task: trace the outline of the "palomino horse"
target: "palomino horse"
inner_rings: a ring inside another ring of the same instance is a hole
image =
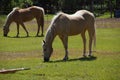
[[[36,18],[38,26],[38,28],[36,36],[37,36],[39,35],[40,25],[41,27],[42,34],[40,35],[43,36],[44,21],[44,9],[40,7],[35,6],[31,6],[33,7],[25,8],[26,9],[13,8],[13,10],[8,14],[6,22],[4,26],[4,30],[3,28],[4,32],[4,36],[8,36],[7,35],[9,31],[9,27],[12,22],[15,22],[17,25],[17,33],[16,37],[20,36],[19,35],[19,23],[21,25],[26,32],[27,34],[27,36],[29,36],[28,32],[24,24],[24,22],[32,20],[34,18]]]
[[[88,31],[89,37],[89,56],[93,55],[92,54],[92,43],[93,39],[95,44],[96,39],[95,30],[95,19],[94,15],[90,12],[85,10],[82,10],[78,11],[74,14],[70,15],[63,13],[56,14],[58,15],[54,17],[47,31],[45,38],[45,40],[43,40],[43,46],[44,60],[45,62],[49,61],[49,59],[53,51],[52,45],[53,41],[56,36],[57,35],[58,35],[62,42],[64,46],[65,50],[65,58],[64,56],[63,60],[67,60],[68,58],[68,36],[77,35],[77,34],[81,34],[83,41],[84,47],[83,52],[83,56],[86,56],[86,39],[85,32]]]

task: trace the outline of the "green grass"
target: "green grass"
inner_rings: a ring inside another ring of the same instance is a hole
[[[99,16],[98,18],[111,18],[111,16],[110,12],[105,12],[105,13]],[[114,16],[113,12],[112,15],[113,16]]]
[[[51,57],[51,61],[47,63],[43,63],[42,48],[42,41],[45,37],[35,37],[37,25],[28,22],[26,25],[28,30],[29,30],[30,37],[23,37],[27,35],[26,34],[22,28],[20,28],[20,38],[15,38],[16,32],[16,28],[14,22],[11,26],[10,30],[9,37],[3,37],[2,34],[2,27],[0,27],[0,69],[4,69],[3,68],[7,69],[23,67],[28,67],[32,68],[30,70],[22,71],[17,72],[12,74],[0,74],[0,80],[119,80],[120,78],[120,74],[119,76],[120,70],[120,32],[120,28],[97,28],[97,43],[96,48],[93,49],[97,52],[93,52],[94,57],[90,58],[83,58],[82,55],[82,50],[83,46],[81,37],[80,35],[69,37],[69,60],[65,62],[61,61],[64,56],[64,49],[62,44],[59,38],[57,36],[55,39],[53,45],[54,51]],[[47,28],[48,24],[45,24],[45,31]]]

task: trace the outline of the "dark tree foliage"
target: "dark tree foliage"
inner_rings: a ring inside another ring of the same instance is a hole
[[[56,13],[58,11],[62,11],[68,13],[73,13],[77,11],[77,10],[84,9],[88,10],[94,13],[98,16],[101,14],[102,14],[107,11],[111,12],[111,14],[116,10],[120,10],[120,0],[0,0],[0,14],[5,14],[9,13],[12,9],[14,7],[22,7],[20,8],[28,7],[32,5],[40,6],[44,8],[45,9],[45,13]]]
[[[11,7],[11,1],[13,0],[0,0],[0,13],[2,14],[6,14],[10,11]]]

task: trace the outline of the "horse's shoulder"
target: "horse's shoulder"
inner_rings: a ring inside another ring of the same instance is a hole
[[[38,10],[43,10],[43,11],[45,10],[41,7],[37,6],[32,6],[28,8],[30,9],[33,10],[31,9]]]
[[[62,12],[62,14],[61,12],[58,16],[59,19],[64,21],[66,21],[64,20],[69,18],[68,15],[69,14],[66,14]]]
[[[79,15],[80,15],[84,17],[85,19],[85,17],[88,18],[89,16],[95,18],[93,13],[87,10],[80,10],[78,11],[74,14]]]

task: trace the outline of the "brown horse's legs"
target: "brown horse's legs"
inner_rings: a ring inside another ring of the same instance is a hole
[[[68,60],[68,36],[59,36],[64,46],[65,50],[65,55],[63,59],[64,60]]]
[[[37,19],[38,28],[36,36],[39,36],[40,26],[40,21]]]
[[[41,36],[44,36],[43,32],[44,34],[44,15],[41,19],[41,32],[42,30]]]
[[[39,36],[40,28],[40,24],[41,26],[41,32],[42,30],[41,36],[43,36],[43,23],[41,21],[43,20],[41,20],[37,18],[36,18],[38,26],[38,28],[36,36]]]
[[[43,32],[44,34],[44,22],[45,21],[41,20],[41,36],[44,36]]]
[[[17,23],[16,22],[17,26],[17,33],[16,37],[20,36],[19,35],[19,24]]]
[[[29,34],[24,24],[22,22],[21,25],[26,32],[28,38]]]
[[[40,27],[39,25],[38,30],[36,36],[39,36]]]
[[[82,38],[83,42],[83,47],[84,45],[83,52],[83,56],[86,56],[86,40],[85,31],[81,33]]]
[[[41,27],[41,32],[42,30],[41,36],[44,36],[43,31],[44,33],[44,29],[42,24]]]

